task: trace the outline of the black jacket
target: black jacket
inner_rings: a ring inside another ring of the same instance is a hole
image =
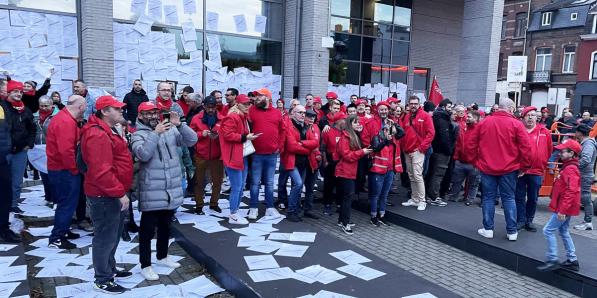
[[[459,130],[458,125],[452,122],[451,118],[450,113],[443,108],[439,108],[434,111],[433,116],[433,122],[435,130],[435,136],[432,142],[433,153],[439,153],[451,156],[454,151],[456,141],[458,137]]]
[[[33,113],[34,113],[38,112],[39,108],[39,98],[44,95],[48,95],[47,94],[51,86],[49,77],[47,78],[41,88],[37,90],[36,91],[34,95],[27,95],[23,93],[22,100],[26,107]]]
[[[7,101],[1,101],[3,107],[5,111],[10,128],[10,132],[12,145],[11,153],[17,153],[22,151],[24,147],[29,146],[29,148],[33,148],[36,135],[37,128],[35,124],[33,115],[27,107],[24,112],[20,113],[15,109]]]
[[[126,120],[130,121],[132,125],[135,125],[137,119],[138,113],[138,107],[141,103],[149,101],[148,97],[143,89],[138,93],[133,90],[125,95],[123,102],[127,105],[123,108],[124,110],[123,115]]]
[[[6,156],[10,153],[12,148],[11,131],[11,122],[10,120],[11,114],[8,110],[8,103],[4,100],[0,100],[0,164],[6,163]]]

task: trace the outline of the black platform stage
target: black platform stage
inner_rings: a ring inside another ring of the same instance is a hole
[[[369,281],[368,282],[337,270],[337,272],[347,277],[325,285],[318,282],[310,284],[294,279],[285,279],[273,281],[254,282],[247,273],[248,269],[243,256],[263,255],[265,254],[247,250],[243,247],[237,247],[240,234],[230,230],[209,234],[194,228],[189,224],[173,224],[172,227],[177,241],[194,259],[206,266],[207,270],[230,292],[239,297],[298,297],[310,294],[315,294],[321,290],[325,290],[341,294],[357,297],[400,297],[425,293],[430,293],[438,297],[458,297],[458,295],[403,270],[381,259],[328,234],[317,228],[306,223],[292,223],[285,220],[273,226],[283,233],[296,232],[317,232],[315,243],[280,241],[281,242],[310,246],[301,258],[274,256],[280,267],[289,267],[294,271],[313,265],[318,265],[333,270],[346,264],[328,254],[337,251],[352,250],[373,261],[362,264],[387,274]],[[221,226],[230,227],[227,221],[220,221]],[[244,226],[235,226],[231,228],[239,228]],[[359,237],[356,233],[353,237]]]
[[[506,235],[504,215],[496,214],[494,218],[495,224],[494,239],[487,239],[477,234],[477,230],[482,227],[482,216],[481,209],[475,205],[468,207],[461,203],[450,203],[445,207],[437,207],[428,205],[426,211],[419,211],[414,207],[404,207],[399,204],[407,199],[402,196],[393,199],[396,206],[388,207],[386,216],[389,221],[416,232],[427,236],[519,273],[536,279],[574,294],[584,297],[597,297],[597,240],[578,235],[572,234],[581,268],[580,272],[574,272],[562,269],[546,273],[539,271],[535,268],[544,262],[546,249],[546,242],[539,226],[537,232],[520,231],[518,237],[518,241],[512,242],[507,240]],[[369,214],[369,206],[365,196],[361,195],[361,200],[355,201],[353,207]],[[561,240],[558,240],[559,250],[562,262],[565,255]],[[501,207],[496,206],[496,210]]]

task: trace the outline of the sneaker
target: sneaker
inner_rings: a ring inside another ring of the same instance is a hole
[[[512,234],[507,234],[507,239],[510,241],[516,241],[517,239],[518,234],[517,232]]]
[[[579,271],[579,264],[578,260],[573,261],[567,260],[561,263],[560,262],[560,267],[573,271]]]
[[[593,230],[593,227],[592,222],[584,222],[580,224],[574,226],[574,229],[581,230]]]
[[[143,268],[141,271],[142,276],[147,280],[150,281],[155,281],[159,279],[159,277],[157,273],[155,273],[152,267],[153,266],[150,266]]]
[[[112,281],[108,281],[108,282],[103,284],[95,283],[94,284],[94,290],[109,294],[120,294],[124,293],[129,290],[117,284]]]
[[[122,280],[123,279],[127,279],[131,277],[132,277],[133,273],[128,271],[124,271],[116,270],[116,273],[114,274],[114,278]]]
[[[215,211],[213,212],[221,213],[222,211],[222,209],[218,206],[210,206],[209,209]]]
[[[356,225],[355,223],[350,222],[349,221],[348,226],[352,228],[353,227],[357,226]],[[337,224],[340,228],[341,227],[344,225],[339,221],[338,220]]]
[[[256,208],[250,208],[248,214],[248,219],[254,220],[257,219],[258,215],[258,209]]]
[[[17,214],[22,214],[24,211],[18,207],[11,207],[10,212]]]
[[[159,260],[159,258],[156,262],[156,264],[165,266],[170,268],[174,268],[175,269],[180,267],[181,265],[180,263],[172,261],[167,256],[166,258]]]
[[[429,200],[429,203],[434,206],[444,207],[448,204],[441,199],[439,197],[434,200]]]
[[[410,199],[407,201],[402,203],[402,206],[418,206],[419,204],[413,200],[411,199]]]
[[[197,215],[205,215],[205,211],[204,213],[202,206],[201,208],[197,207],[195,207],[194,213]]]
[[[52,242],[49,242],[48,246],[49,248],[66,249],[73,249],[77,248],[77,246],[66,239],[59,239]]]
[[[389,222],[384,218],[386,217],[381,216],[383,217],[378,217],[377,219],[380,224],[384,226],[390,226]]]
[[[491,239],[493,238],[493,230],[478,229],[478,234],[486,238]]]
[[[286,205],[284,203],[280,203],[277,205],[278,209],[283,210],[287,209],[286,208]]]
[[[319,216],[316,215],[308,211],[307,211],[305,212],[304,213],[304,217],[305,217],[317,220],[319,219]]]
[[[526,231],[533,232],[537,232],[537,228],[531,223],[527,223],[529,224],[525,224],[524,228]]]
[[[76,233],[69,231],[65,234],[66,239],[70,240],[79,239],[80,237],[80,235]]]
[[[0,241],[8,243],[20,243],[22,239],[19,235],[15,233],[11,230],[8,228],[5,229],[1,231],[0,232]]]
[[[537,267],[538,270],[544,272],[552,271],[556,270],[560,268],[560,265],[556,262],[558,261],[547,261],[542,265]]]
[[[467,200],[465,200],[464,203],[466,206],[471,206],[472,204],[472,202]]]
[[[245,225],[249,223],[248,220],[243,217],[240,216],[235,213],[229,215],[229,224],[234,224]]]
[[[274,208],[267,208],[266,211],[265,216],[270,217],[273,219],[280,218],[281,216],[279,212]]]
[[[286,220],[287,220],[291,222],[302,222],[302,218],[301,217],[294,213],[290,214],[287,214]]]
[[[353,232],[350,226],[348,225],[342,225],[342,228],[343,232],[349,235],[353,235]]]
[[[328,215],[330,216],[332,215],[331,206],[332,205],[325,205],[324,208],[323,213],[324,215]]]
[[[375,226],[378,227],[381,225],[381,224],[378,219],[377,217],[371,217],[370,219],[370,223]]]
[[[422,202],[418,203],[418,205],[417,210],[420,211],[424,211],[426,209],[427,203],[425,202]]]

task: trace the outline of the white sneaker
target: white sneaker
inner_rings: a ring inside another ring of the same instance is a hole
[[[271,217],[272,219],[276,219],[281,217],[280,213],[275,209],[277,208],[267,208],[266,211],[265,216]]]
[[[240,216],[235,213],[229,215],[229,224],[234,224],[245,225],[249,223],[248,220],[243,217]]]
[[[492,239],[493,237],[493,230],[478,229],[478,234],[486,238]]]
[[[149,266],[142,269],[141,273],[144,278],[149,281],[155,281],[159,279],[159,276],[153,271],[152,266]]]
[[[584,222],[580,224],[574,226],[574,229],[581,230],[593,230],[593,227],[592,222]]]
[[[248,214],[248,219],[254,220],[257,219],[258,215],[258,208],[250,208]]]
[[[418,205],[417,210],[420,211],[424,211],[426,209],[427,203],[425,202],[422,202],[418,203]]]
[[[162,265],[170,268],[174,268],[175,269],[180,267],[181,265],[180,263],[172,261],[167,256],[166,258],[159,260],[156,261],[156,264]]]
[[[516,241],[517,239],[518,233],[513,233],[515,234],[507,234],[507,239],[510,241]]]
[[[411,199],[410,199],[407,201],[402,203],[402,206],[418,206],[418,203],[417,203]]]

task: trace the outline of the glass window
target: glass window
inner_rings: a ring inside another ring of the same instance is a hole
[[[578,16],[578,13],[571,13],[570,18],[571,21],[573,21],[577,20]]]
[[[361,50],[361,37],[353,35],[337,33],[334,33],[334,41],[341,41],[346,44],[346,48],[344,52],[345,53],[341,53],[344,59],[359,61],[361,58],[360,52]],[[336,50],[332,49],[331,53],[331,57],[334,57],[336,54]]]
[[[391,55],[391,40],[378,38],[363,37],[362,62],[367,62],[389,64]]]
[[[429,70],[431,70],[427,68],[423,68],[415,67],[413,73],[414,71],[413,82],[413,89],[419,91],[426,91],[428,87],[429,75]]]
[[[565,46],[564,49],[564,54],[562,72],[565,73],[573,73],[574,71],[575,57],[576,46]]]
[[[543,26],[547,26],[551,25],[552,12],[543,12],[541,16],[541,25]]]
[[[502,19],[501,35],[501,39],[505,39],[506,37],[507,21],[507,16],[504,15]]]
[[[228,66],[229,70],[238,67],[245,67],[252,70],[261,71],[261,66],[272,66],[273,74],[281,74],[281,66],[282,46],[281,42],[239,37],[220,35],[219,38],[220,40],[222,65]]]
[[[361,70],[361,85],[370,83],[373,85],[380,83],[385,86],[389,87],[390,72],[390,66],[384,66],[380,65],[363,63]]]
[[[591,67],[592,71],[590,75],[590,79],[593,80],[597,80],[597,52],[594,52],[592,55],[592,62]]]
[[[330,30],[333,31],[346,33],[359,34],[361,33],[361,21],[350,19],[338,17],[333,17],[332,15],[331,20],[331,26]]]
[[[253,36],[261,36],[280,40],[282,39],[283,19],[283,14],[282,4],[269,2],[258,0],[236,0],[232,1],[212,0],[206,0],[206,11],[218,13],[218,31],[222,32],[235,33]],[[266,33],[262,34],[254,30],[255,17],[259,15],[267,17],[266,26]],[[247,32],[237,32],[234,16],[244,14],[247,26]]]
[[[375,21],[380,22],[385,22],[392,23],[393,19],[393,0],[363,0],[363,19]]]
[[[331,0],[331,14],[340,16],[356,18],[362,18],[362,0]]]
[[[408,65],[409,53],[409,49],[410,43],[408,42],[393,42],[392,55],[392,59],[391,63],[394,64],[404,65]]]
[[[150,10],[146,1],[126,0],[113,0],[113,17],[117,19],[136,21],[141,14],[146,14],[151,15],[152,11],[160,15],[155,24],[162,24],[176,26],[180,26],[181,22],[185,22],[190,18],[197,29],[201,29],[203,25],[203,6],[201,0],[196,1],[196,12],[192,14],[185,14],[183,5],[183,1],[165,0],[162,1],[162,9]],[[132,4],[145,2],[145,6],[137,7]]]
[[[400,40],[410,40],[411,11],[411,8],[398,7],[394,7],[394,24],[393,39]]]
[[[377,23],[365,21],[363,23],[363,35],[367,35],[377,37],[385,38],[390,39],[392,36],[392,25],[381,23]]]
[[[498,78],[501,78],[503,75],[504,58],[504,54],[502,53],[499,54],[498,68],[498,72],[497,74]]]
[[[535,71],[547,71],[551,69],[552,49],[550,48],[541,48],[536,51]]]
[[[76,13],[76,0],[8,0],[8,5],[23,8],[27,8],[68,13]]]
[[[408,70],[408,66],[402,65],[395,65],[390,68],[390,81],[393,82],[398,82],[400,83],[407,84]]]
[[[593,15],[593,16],[591,32],[593,34],[597,33],[597,14]]]
[[[515,32],[514,37],[521,37],[525,35],[526,34],[527,18],[527,13],[521,12],[523,13],[519,13],[516,15]]]
[[[359,70],[360,66],[358,62],[349,62],[345,61],[340,64],[336,64],[330,61],[329,68],[329,81],[335,84],[349,84],[360,85],[359,78]]]

